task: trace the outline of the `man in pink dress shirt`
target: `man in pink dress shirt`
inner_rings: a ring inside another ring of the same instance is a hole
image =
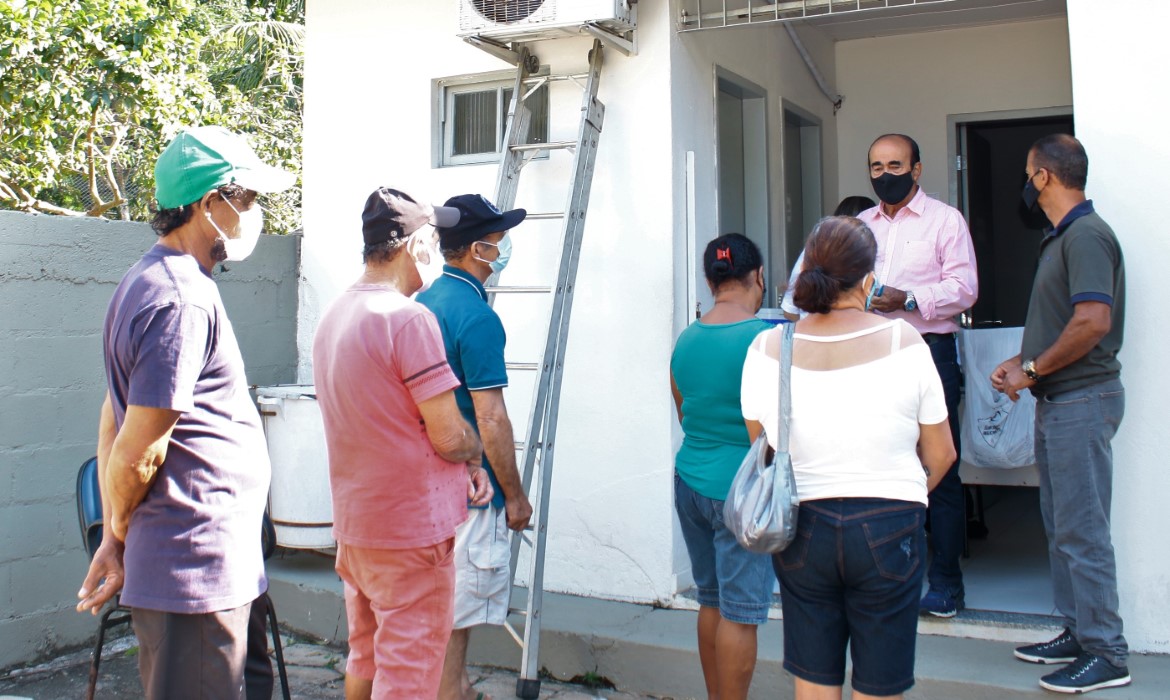
[[[877,241],[876,275],[885,286],[881,296],[874,297],[872,308],[885,314],[904,318],[921,333],[930,348],[943,384],[954,443],[959,448],[958,406],[962,376],[957,359],[956,316],[973,305],[979,292],[974,248],[966,223],[958,210],[925,194],[918,184],[922,171],[919,147],[912,138],[899,134],[885,134],[874,141],[869,150],[868,163],[872,186],[881,203],[858,216],[872,229]],[[965,497],[956,462],[929,497],[931,563],[927,575],[929,590],[921,601],[920,611],[940,617],[951,617],[964,607],[964,591],[959,560],[965,544],[966,526]]]

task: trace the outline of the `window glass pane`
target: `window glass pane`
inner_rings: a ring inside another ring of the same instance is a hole
[[[527,98],[526,103],[532,114],[530,125],[528,143],[544,143],[548,141],[548,85],[544,84]],[[506,87],[503,91],[504,98],[501,107],[501,131],[505,126],[513,89]]]
[[[491,89],[480,91],[454,93],[453,116],[452,155],[458,155],[485,153],[493,153],[497,151],[497,89]]]

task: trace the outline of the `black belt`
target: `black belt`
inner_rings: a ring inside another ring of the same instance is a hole
[[[935,333],[923,333],[922,336],[923,340],[929,345],[945,342],[954,342],[956,335],[953,331],[950,333],[941,334]]]

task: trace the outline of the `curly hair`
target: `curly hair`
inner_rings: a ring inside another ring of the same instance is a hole
[[[151,227],[159,237],[165,236],[186,224],[191,220],[194,212],[194,205],[197,201],[169,209],[159,209],[152,205],[153,216],[151,222]],[[217,193],[225,200],[241,198],[247,193],[246,189],[237,184],[229,183],[216,188]]]

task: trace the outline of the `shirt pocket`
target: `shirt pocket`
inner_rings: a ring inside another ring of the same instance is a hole
[[[904,243],[902,254],[902,267],[914,267],[917,270],[932,270],[937,263],[935,247],[931,241],[911,240]]]

